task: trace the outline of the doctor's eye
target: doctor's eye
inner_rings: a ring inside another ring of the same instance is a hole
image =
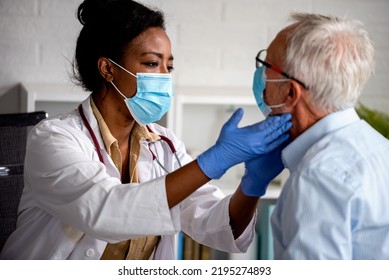
[[[174,71],[175,68],[172,66],[168,66],[167,68],[169,72],[170,74],[170,72]]]
[[[150,68],[155,68],[159,66],[158,62],[146,62],[142,63],[142,64]]]

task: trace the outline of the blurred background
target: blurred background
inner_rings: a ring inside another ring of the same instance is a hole
[[[376,71],[365,88],[361,101],[371,108],[389,113],[389,94],[387,90],[389,67],[389,0],[139,0],[144,4],[161,10],[165,13],[168,33],[171,39],[174,58],[175,103],[162,123],[176,132],[187,144],[194,154],[208,145],[217,135],[219,127],[237,106],[248,106],[243,124],[262,119],[261,115],[256,107],[251,88],[255,63],[254,59],[258,51],[267,47],[279,30],[289,24],[288,17],[292,10],[314,12],[358,19],[364,23],[376,45]],[[69,77],[76,41],[81,25],[76,18],[76,11],[82,0],[0,0],[0,113],[10,113],[18,111],[44,110],[51,115],[67,112],[72,109],[89,94],[72,84]],[[204,122],[211,124],[208,128],[203,126]],[[205,137],[198,137],[205,134],[209,137]],[[104,40],[104,34],[100,37]]]
[[[389,0],[205,0],[140,0],[140,2],[160,9],[165,12],[167,23],[167,31],[171,38],[175,60],[174,78],[177,86],[236,87],[251,87],[252,77],[254,69],[254,58],[258,50],[265,48],[281,28],[288,24],[287,20],[289,12],[293,10],[316,12],[359,19],[364,23],[374,42],[377,50],[377,62],[376,73],[367,86],[363,94],[388,99],[387,85],[389,66]],[[0,95],[20,83],[70,83],[68,73],[71,69],[70,62],[73,58],[76,39],[81,27],[76,18],[76,9],[82,0],[0,0]]]

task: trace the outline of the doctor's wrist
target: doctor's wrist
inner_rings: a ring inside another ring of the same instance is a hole
[[[218,156],[217,147],[213,146],[201,154],[197,157],[197,162],[200,168],[207,177],[211,179],[218,179],[222,177],[228,169],[223,166],[222,160],[220,156]]]
[[[252,197],[261,197],[265,195],[269,182],[265,182],[261,180],[255,176],[253,176],[246,170],[244,175],[241,180],[241,189],[244,195]]]

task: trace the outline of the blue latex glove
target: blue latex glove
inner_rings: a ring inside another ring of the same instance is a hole
[[[231,167],[239,163],[247,161],[261,155],[266,154],[275,149],[289,137],[286,133],[291,126],[291,114],[286,114],[272,117],[256,124],[240,128],[237,127],[243,115],[243,109],[239,108],[223,126],[220,134],[215,144],[203,153],[198,156],[197,161],[201,169],[207,177],[214,179],[218,179]]]
[[[271,152],[265,155],[262,155],[249,161],[245,162],[245,173],[241,181],[241,188],[243,193],[248,196],[256,197],[260,197],[264,195],[270,182],[284,169],[284,165],[282,161],[281,154],[282,149],[287,145],[282,145],[277,148]]]

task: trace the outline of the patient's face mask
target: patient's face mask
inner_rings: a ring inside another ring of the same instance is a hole
[[[144,125],[160,120],[169,109],[173,95],[172,77],[171,74],[153,73],[140,73],[134,74],[110,59],[109,60],[120,68],[137,79],[137,91],[134,97],[128,98],[121,92],[113,82],[110,82],[113,86],[123,98],[131,114],[137,123]]]
[[[278,104],[274,105],[267,105],[264,100],[263,97],[263,93],[265,89],[266,85],[266,82],[285,82],[291,80],[289,79],[267,79],[267,77],[264,70],[265,66],[261,65],[263,66],[257,67],[257,68],[254,74],[253,87],[253,92],[258,106],[260,110],[265,117],[265,118],[271,114],[273,108],[279,108],[285,105],[285,103]]]

